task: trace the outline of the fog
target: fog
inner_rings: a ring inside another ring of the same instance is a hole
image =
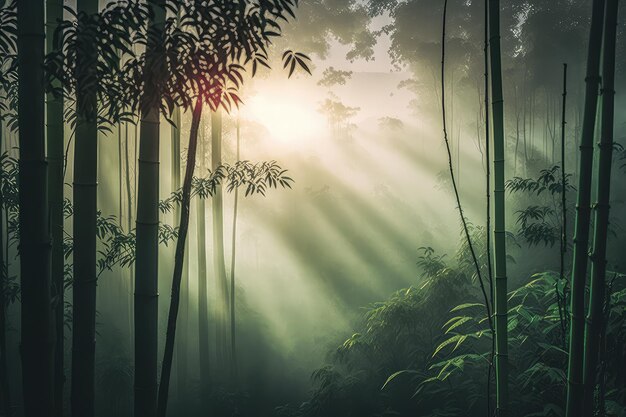
[[[278,416],[277,407],[308,402],[316,388],[312,374],[327,365],[336,365],[334,352],[355,334],[368,329],[366,314],[399,291],[425,287],[429,281],[422,264],[423,248],[432,248],[449,265],[464,265],[462,227],[448,168],[453,168],[465,217],[473,233],[483,236],[487,221],[486,194],[493,191],[486,178],[485,130],[482,1],[450,2],[445,98],[452,160],[448,160],[441,121],[441,5],[436,1],[383,2],[379,1],[304,0],[270,51],[271,71],[264,68],[241,89],[242,106],[223,112],[222,160],[235,165],[239,132],[240,159],[253,162],[275,161],[293,181],[289,187],[268,188],[265,195],[239,193],[235,235],[233,231],[235,192],[224,190],[223,218],[226,276],[231,280],[232,247],[235,251],[236,389],[223,370],[218,305],[211,198],[205,200],[205,212],[201,214],[198,195],[191,202],[182,299],[170,392],[170,416]],[[519,0],[503,7],[503,78],[504,82],[506,179],[538,177],[542,170],[565,163],[573,187],[567,193],[570,220],[565,235],[572,241],[585,83],[585,65],[591,1],[571,1],[561,16],[557,6]],[[97,277],[96,416],[132,416],[134,355],[133,320],[134,264],[116,264]],[[136,227],[138,127],[121,121],[112,131],[98,134],[98,209],[127,232]],[[529,245],[520,231],[519,212],[533,203],[535,197],[506,191],[506,222],[510,291],[527,284],[536,273],[559,270],[559,242]],[[179,155],[173,145],[175,126],[162,115],[160,127],[159,197],[162,201],[177,190],[172,182],[175,160],[185,167],[191,126],[191,110],[181,115]],[[607,255],[609,270],[620,276],[625,272],[623,253],[624,189],[623,148],[616,148],[611,193],[611,231]],[[199,347],[200,217],[207,223],[204,238],[208,290],[211,414],[204,407]],[[160,368],[166,334],[176,239],[159,244],[158,353]],[[618,33],[614,143],[626,146],[624,12],[621,8]],[[8,307],[8,355],[11,380],[19,380],[19,303]],[[211,163],[211,110],[205,108],[200,125],[196,177],[207,177]],[[308,55],[311,74],[299,69],[289,78],[280,58],[286,48]],[[569,67],[564,161],[560,161],[562,62]],[[160,223],[176,230],[180,221],[175,211],[160,212]],[[17,136],[3,123],[8,153],[16,156]],[[413,361],[399,355],[397,370],[381,367],[384,379]],[[73,165],[67,164],[65,198],[72,197]],[[366,416],[352,412],[320,410],[319,416]],[[478,283],[475,277],[457,291],[478,294]],[[66,130],[67,161],[75,159],[71,133]],[[16,247],[12,245],[9,272],[18,275]],[[487,247],[482,237],[474,242],[482,263]],[[456,305],[452,295],[437,306],[447,313]],[[73,231],[69,216],[64,222],[68,237]],[[566,264],[569,272],[572,252],[570,244]],[[71,328],[68,324],[66,345],[70,346]],[[69,370],[71,351],[64,352]],[[391,334],[389,344],[402,336]],[[375,368],[375,358],[365,361]]]

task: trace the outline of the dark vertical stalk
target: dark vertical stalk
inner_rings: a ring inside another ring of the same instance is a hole
[[[562,189],[561,198],[561,218],[562,216],[560,247],[560,272],[559,279],[565,284],[565,256],[567,251],[567,198],[566,193],[567,191],[565,159],[566,147],[566,110],[567,88],[567,64],[563,63],[563,82],[562,105],[561,130],[561,185]],[[567,326],[566,321],[567,317],[566,306],[566,296],[565,285],[561,294],[557,284],[556,292],[559,303],[559,311],[561,327],[562,343],[565,350],[566,346],[566,338]]]
[[[79,0],[77,4],[79,15],[78,29],[79,47],[77,54],[77,98],[76,102],[77,118],[74,143],[73,222],[73,306],[71,410],[73,416],[94,417],[95,385],[96,291],[97,287],[96,258],[97,186],[97,175],[98,155],[97,98],[95,88],[97,77],[95,70],[98,57],[96,49],[84,47],[93,41],[92,17],[98,13],[98,0]]]
[[[6,297],[2,293],[3,299],[2,298],[3,308],[2,312],[4,321],[1,327],[3,331],[1,345],[3,355],[0,359],[0,366],[4,367],[0,371],[7,381],[0,380],[0,384],[4,385],[5,411],[6,416],[11,417],[11,396],[10,387],[8,379],[8,357],[6,349],[6,314],[8,306]],[[9,228],[9,209],[4,204],[4,196],[2,196],[2,200],[4,212],[0,211],[0,224],[4,219],[4,227],[3,234],[0,239],[4,238],[4,246],[1,248],[0,259],[2,259],[2,276],[4,280],[8,280],[10,268],[9,250],[11,238]],[[7,135],[4,146],[6,154],[10,156],[10,136]],[[0,152],[2,152],[2,145],[0,142]],[[0,192],[2,189],[2,185],[0,182]],[[0,120],[0,130],[2,124]]]
[[[588,311],[585,323],[583,381],[583,416],[590,417],[594,414],[594,394],[596,386],[599,345],[601,334],[606,287],[606,257],[610,204],[610,191],[613,147],[615,106],[614,102],[616,36],[617,26],[618,0],[606,0],[602,71],[602,98],[601,131],[598,147],[599,156],[596,183],[596,195],[597,201],[595,205],[593,248],[591,256],[591,276]]]
[[[123,217],[123,172],[122,137],[122,122],[118,122],[117,126],[118,130],[117,134],[118,144],[118,192],[119,190],[118,199],[118,215],[120,227],[123,227],[122,221]]]
[[[605,0],[593,0],[592,13],[588,51],[585,100],[580,152],[578,185],[572,271],[570,301],[570,327],[568,369],[568,383],[566,405],[566,417],[578,417],[582,416],[583,380],[584,313],[585,303],[585,286],[587,271],[589,235],[591,188],[593,161],[593,143],[600,78],[599,73]]]
[[[519,151],[520,127],[520,118],[518,100],[518,91],[517,85],[514,86],[515,98],[515,113],[516,125],[515,129],[516,131],[515,137],[514,160],[514,164],[513,175],[517,177],[517,168]]]
[[[64,195],[64,138],[63,99],[48,92],[46,105],[47,121],[48,179],[49,195],[50,223],[52,243],[51,258],[51,276],[55,310],[54,309],[56,338],[55,351],[54,391],[55,417],[63,417],[63,390],[65,381],[64,368],[64,288],[64,251],[63,247],[64,229],[64,215],[63,211]],[[54,34],[60,21],[63,17],[63,0],[46,0],[46,47],[48,54],[59,48],[54,43]]]
[[[3,188],[2,176],[0,176],[0,410],[5,416],[10,417],[11,413],[11,392],[8,377],[7,331],[7,320],[8,298],[5,292],[7,288],[9,274],[6,261],[8,256],[5,257],[4,244],[5,246],[4,235],[3,213],[5,210],[4,196],[2,192]],[[0,155],[4,155],[2,149],[4,140],[2,128],[2,116],[0,113]],[[8,247],[9,243],[7,235],[6,246]]]
[[[602,322],[600,334],[599,351],[598,390],[598,397],[597,410],[606,410],[607,375],[607,367],[609,363],[607,359],[607,330],[611,314],[612,301],[611,296],[613,292],[613,283],[618,274],[615,274],[607,286],[606,291],[606,295],[602,313]]]
[[[189,222],[189,215],[192,183],[194,172],[197,146],[198,128],[202,113],[203,102],[199,96],[193,110],[185,175],[183,183],[180,222],[179,231],[177,239],[171,295],[171,303],[169,308],[165,348],[158,394],[157,417],[165,417],[167,411],[168,395],[176,330],[176,326],[180,300],[180,292],[181,282]]]
[[[524,174],[528,175],[528,143],[526,134],[528,125],[527,119],[528,105],[528,95],[526,92],[526,71],[524,68],[524,82],[523,89],[522,93],[524,101],[524,108],[522,112],[522,117],[524,129],[523,133],[524,145]]]
[[[218,357],[222,364],[226,366],[231,366],[227,358],[230,353],[226,346],[228,342],[226,333],[227,331],[226,326],[228,299],[228,291],[225,267],[223,229],[223,193],[221,185],[217,187],[212,199],[213,239],[213,249],[214,273],[216,280],[216,313],[217,347]],[[222,114],[220,109],[211,113],[212,164],[212,170],[215,171],[222,163]],[[223,371],[228,368],[222,368]],[[228,375],[227,371],[224,375]]]
[[[493,332],[490,304],[483,279],[479,263],[473,245],[466,218],[465,218],[461,203],[454,171],[452,154],[450,144],[448,137],[446,115],[445,84],[445,55],[447,16],[448,1],[445,0],[443,8],[442,27],[441,71],[441,97],[442,115],[443,135],[448,157],[448,166],[454,193],[466,240],[471,254],[474,267],[476,271],[476,275],[484,298],[485,308],[490,330]]]
[[[47,192],[47,164],[45,154],[45,133],[44,106],[45,94],[43,65],[44,61],[44,3],[40,1],[19,1],[17,7],[18,35],[18,77],[20,81],[18,90],[19,160],[19,216],[20,238],[19,246],[21,279],[21,347],[24,417],[48,417],[53,415],[53,393],[54,335],[52,325],[50,257],[50,243]]]
[[[235,277],[236,255],[236,240],[239,191],[237,186],[234,192],[233,222],[232,229],[232,236],[231,261],[230,294],[230,319],[231,353],[232,362],[233,382],[237,384],[237,370],[236,339],[236,312],[235,308],[236,296]],[[236,124],[236,159],[238,163],[240,160],[240,117],[238,113]]]
[[[508,413],[508,365],[507,306],[507,288],[505,210],[505,145],[504,122],[504,106],[502,86],[502,81],[500,35],[500,0],[489,0],[489,22],[490,42],[491,82],[493,122],[494,158],[494,249],[495,261],[494,298],[496,350],[495,354],[496,376],[496,412],[499,417],[506,417]]]
[[[158,77],[162,76],[156,55],[162,35],[165,18],[164,0],[151,0],[154,13],[148,29],[150,34],[146,48],[146,81],[141,102],[137,194],[136,239],[136,246],[134,310],[135,330],[135,390],[134,403],[135,417],[152,417],[156,416],[158,353],[158,273],[159,179],[160,111],[160,95],[157,84]]]
[[[209,330],[208,289],[207,279],[206,230],[206,201],[204,196],[198,196],[196,201],[197,219],[196,228],[197,232],[198,268],[198,338],[199,369],[201,390],[201,404],[203,408],[203,412],[208,412],[208,402],[210,394],[210,369]],[[200,175],[204,175],[206,171],[206,126],[202,122],[199,137],[199,158],[198,167],[200,171]]]
[[[485,0],[484,11],[484,48],[483,52],[484,60],[484,79],[485,101],[485,137],[486,181],[486,245],[487,267],[489,287],[490,304],[494,307],[493,275],[491,251],[491,194],[490,190],[491,182],[491,168],[490,161],[491,155],[490,132],[490,113],[489,106],[490,102],[489,97],[489,1]],[[492,332],[491,337],[492,339],[488,370],[487,393],[487,406],[488,416],[491,416],[491,380],[493,369],[493,364],[495,349],[495,336],[493,332],[493,324],[490,324]],[[517,156],[517,147],[516,149],[516,158]]]
[[[177,363],[177,386],[180,405],[184,411],[187,398],[186,394],[187,390],[187,372],[188,368],[187,357],[188,318],[186,314],[188,311],[188,299],[189,295],[188,286],[188,277],[184,267],[181,288],[181,301],[183,313],[180,329],[180,335],[177,341],[176,347]],[[181,133],[182,123],[181,119],[180,108],[176,107],[174,111],[173,118],[175,126],[171,126],[171,188],[173,192],[179,190],[181,186]],[[180,205],[175,205],[173,212],[173,224],[180,220]]]
[[[125,122],[124,144],[125,150],[125,180],[126,202],[127,231],[132,230],[132,192],[130,176],[130,161],[131,157],[130,153],[128,127],[128,122]],[[129,273],[127,299],[128,328],[129,340],[129,346],[132,352],[134,338],[133,325],[133,304],[134,293],[133,276],[133,266],[131,266]]]

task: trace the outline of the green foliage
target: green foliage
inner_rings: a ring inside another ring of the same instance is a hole
[[[320,417],[343,416],[438,416],[485,415],[487,399],[486,373],[491,359],[492,335],[484,314],[484,305],[467,272],[466,249],[462,244],[455,257],[457,262],[452,264],[430,247],[420,248],[418,265],[422,273],[422,285],[395,292],[387,301],[374,304],[365,312],[356,332],[329,355],[329,363],[313,374],[314,390],[309,400],[298,407],[286,406],[276,409],[276,416]],[[515,395],[511,397],[511,416],[562,416],[566,375],[567,352],[562,348],[561,319],[555,292],[568,293],[563,280],[550,271],[533,275],[527,282],[509,293],[510,386]],[[626,341],[626,276],[616,274],[610,290],[610,301],[607,305],[606,350],[602,355],[606,393],[604,403],[607,409],[625,412],[619,404],[626,394],[623,384],[624,345]],[[493,388],[489,394],[493,402]]]
[[[17,17],[16,10],[17,2],[14,0],[0,6],[0,126],[4,121],[10,129],[14,131],[17,130],[17,41]]]
[[[100,245],[97,262],[99,278],[103,272],[107,270],[111,271],[114,265],[118,265],[122,267],[127,267],[134,263],[136,255],[136,235],[134,230],[127,233],[117,224],[115,216],[109,216],[105,217],[98,211],[97,222],[97,235]],[[159,234],[163,226],[159,225]]]
[[[105,271],[110,270],[115,266],[128,267],[135,261],[135,234],[133,230],[126,233],[118,223],[116,217],[112,215],[105,216],[98,210],[96,220],[96,235],[98,243],[97,272],[97,277],[100,277]],[[73,253],[73,238],[67,231],[63,244],[65,258],[69,260]],[[71,262],[65,262],[65,282],[66,287],[71,287],[73,280],[72,274],[73,270]],[[69,199],[64,199],[64,214],[66,219],[70,218],[73,214],[73,207]]]
[[[516,223],[518,227],[518,235],[526,241],[529,246],[535,246],[542,245],[551,247],[560,241],[562,225],[562,215],[560,205],[560,199],[563,192],[573,191],[574,187],[569,184],[570,175],[566,176],[565,184],[562,184],[560,176],[560,167],[556,165],[548,169],[541,170],[537,178],[526,178],[516,177],[506,182],[506,189],[512,194],[519,194],[539,202],[539,204],[532,204],[524,207],[516,212]]]
[[[0,156],[0,182],[1,186],[0,191],[4,211],[5,220],[8,226],[8,245],[14,245],[19,239],[19,225],[18,221],[19,205],[18,182],[19,164],[17,159],[10,156],[7,151]]]
[[[294,180],[286,175],[287,171],[283,169],[274,161],[257,163],[253,163],[245,161],[237,161],[234,165],[222,164],[214,171],[208,170],[207,177],[194,177],[192,183],[191,197],[208,198],[213,196],[218,186],[224,185],[227,191],[231,192],[237,188],[245,188],[245,197],[257,194],[265,196],[267,190],[273,188],[290,188]],[[171,195],[159,203],[160,210],[164,213],[172,211],[175,206],[182,204],[182,188],[171,193]]]
[[[5,259],[2,270],[0,272],[2,275],[0,281],[0,297],[4,298],[5,305],[11,304],[19,299],[19,285],[17,281],[17,276],[9,273],[9,252],[10,247],[17,244],[19,240],[19,228],[18,213],[19,205],[18,186],[17,182],[19,169],[18,161],[6,152],[0,155],[0,199],[2,211],[0,211],[4,218],[0,220],[6,223],[5,236],[0,237],[4,242],[4,246],[5,253],[0,255]]]
[[[135,231],[125,232],[119,225],[115,216],[105,216],[98,210],[97,217],[96,232],[99,246],[97,263],[98,271],[98,277],[115,266],[127,267],[135,261]],[[17,160],[5,152],[0,157],[0,192],[3,205],[5,220],[8,225],[7,230],[7,248],[19,242],[19,226],[18,217],[19,213],[18,184],[19,164]],[[3,288],[0,288],[0,293],[8,302],[13,302],[19,298],[19,286],[16,280],[16,276],[9,275],[7,265],[4,266],[3,277]],[[176,238],[176,229],[160,224],[159,233],[161,243],[166,244]],[[63,247],[65,259],[70,259],[73,252],[73,240],[71,235],[65,232]],[[65,289],[70,288],[72,284],[72,262],[64,262]],[[65,199],[63,206],[64,219],[69,219],[73,214],[73,207],[69,199]]]
[[[246,68],[251,65],[253,77],[260,65],[269,68],[268,50],[272,39],[281,33],[280,21],[294,16],[295,0],[238,1],[225,3],[217,1],[164,1],[168,17],[159,28],[145,24],[154,13],[155,3],[131,0],[110,2],[96,15],[77,14],[68,9],[74,19],[60,23],[57,33],[58,50],[46,56],[46,72],[49,84],[56,94],[62,94],[69,104],[88,92],[97,95],[98,109],[79,109],[92,117],[97,114],[99,129],[109,130],[113,124],[122,121],[132,122],[134,114],[138,114],[144,108],[158,108],[167,119],[175,108],[190,109],[198,96],[213,110],[223,106],[227,111],[241,102],[238,90],[243,83]],[[289,67],[289,77],[298,67],[309,73],[308,56],[289,50],[283,54],[284,67]],[[67,118],[74,127],[76,115],[73,110],[74,106],[68,105]],[[98,53],[89,53],[95,48]]]
[[[311,59],[307,56],[299,52],[295,52],[288,50],[283,53],[282,57],[283,63],[283,68],[285,69],[289,66],[289,71],[288,75],[289,79],[293,74],[297,66],[305,71],[311,76],[311,72],[307,63]]]
[[[345,85],[346,83],[351,77],[353,73],[352,71],[346,71],[340,70],[330,66],[323,71],[322,78],[318,81],[318,85],[330,88],[336,85]]]
[[[71,127],[75,128],[77,115],[81,114],[88,119],[97,121],[99,130],[109,131],[119,121],[131,122],[131,113],[127,111],[127,102],[121,99],[126,93],[126,85],[121,82],[126,76],[120,55],[133,55],[134,44],[141,44],[146,32],[145,26],[150,10],[148,3],[133,0],[108,2],[99,13],[94,14],[78,13],[68,6],[64,9],[72,18],[58,23],[54,41],[57,49],[46,56],[46,75],[49,89],[57,96],[63,96],[65,103],[65,118]],[[85,97],[95,95],[98,101],[92,102],[85,100],[77,101],[76,97]]]
[[[313,374],[314,391],[310,399],[295,410],[285,406],[277,411],[277,415],[312,416],[352,416],[356,417],[406,415],[414,415],[425,406],[434,407],[429,398],[416,395],[416,386],[429,376],[429,369],[441,360],[433,357],[433,351],[448,337],[440,330],[451,317],[449,311],[450,305],[459,304],[469,296],[473,302],[478,299],[475,288],[466,274],[448,264],[443,255],[439,255],[430,247],[420,248],[418,265],[422,271],[422,279],[419,285],[396,292],[389,300],[374,304],[366,311],[356,333],[337,348],[329,357],[330,363]],[[451,411],[439,409],[439,416]]]

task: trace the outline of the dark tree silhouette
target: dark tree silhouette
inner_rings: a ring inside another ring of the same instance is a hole
[[[586,85],[583,123],[580,144],[580,156],[578,172],[578,191],[576,209],[570,303],[570,325],[568,366],[567,379],[568,383],[566,405],[566,417],[582,417],[583,399],[583,367],[585,284],[587,271],[591,191],[593,156],[593,142],[595,127],[598,96],[600,60],[603,28],[604,6],[605,0],[593,0],[591,23],[588,48]]]
[[[20,151],[19,188],[19,205],[21,300],[21,346],[24,413],[26,417],[52,417],[54,409],[53,379],[54,375],[54,338],[51,290],[49,218],[47,197],[48,185],[47,165],[45,151],[45,87],[44,62],[45,43],[44,30],[44,3],[40,1],[22,1],[17,7],[18,94],[18,118]]]
[[[158,86],[166,76],[164,72],[165,66],[159,58],[164,44],[163,37],[166,10],[164,0],[150,1],[151,8],[150,19],[148,26],[145,57],[145,67],[143,71],[143,93],[140,100],[140,125],[137,192],[136,241],[137,256],[135,271],[134,315],[135,329],[134,357],[135,361],[134,405],[135,417],[152,417],[156,414],[158,337],[158,280],[159,238],[158,234],[159,218],[159,156],[160,102],[158,94]]]
[[[611,174],[612,168],[615,109],[615,61],[618,7],[618,0],[606,0],[604,22],[602,73],[601,129],[598,144],[599,153],[597,174],[595,178],[596,196],[594,223],[593,249],[590,258],[592,263],[589,296],[588,310],[585,322],[583,381],[584,386],[583,395],[583,416],[592,416],[595,411],[595,396],[598,370],[600,344],[605,318],[605,304],[607,285],[607,247],[611,186]]]

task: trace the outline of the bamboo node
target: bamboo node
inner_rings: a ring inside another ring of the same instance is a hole
[[[161,163],[157,160],[155,161],[153,160],[149,160],[138,158],[138,162],[144,164],[154,165],[158,165]]]

